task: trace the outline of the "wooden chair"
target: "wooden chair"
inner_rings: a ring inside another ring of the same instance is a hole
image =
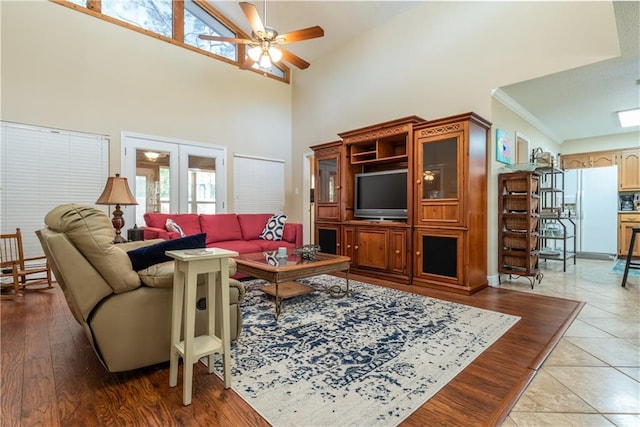
[[[45,256],[25,258],[23,253],[22,234],[18,227],[15,234],[4,234],[0,235],[0,276],[4,289],[6,284],[10,283],[13,288],[13,294],[7,294],[3,293],[0,295],[1,299],[14,299],[21,296],[24,291],[37,290],[44,290],[53,288],[50,268]],[[11,278],[11,282],[5,282],[6,278]],[[33,261],[42,261],[37,264]]]

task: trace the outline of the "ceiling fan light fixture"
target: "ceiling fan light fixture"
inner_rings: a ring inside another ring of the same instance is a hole
[[[264,53],[263,53],[261,58],[260,59],[259,64],[260,68],[264,69],[268,69],[272,67],[272,62],[268,52]]]
[[[260,46],[255,46],[248,50],[248,55],[253,61],[257,62],[259,61],[262,54],[262,47]]]
[[[274,47],[269,47],[268,52],[272,62],[276,63],[280,61],[281,60],[283,55],[281,50],[278,49]]]
[[[144,153],[145,156],[148,160],[153,161],[157,160],[161,153],[149,151]]]

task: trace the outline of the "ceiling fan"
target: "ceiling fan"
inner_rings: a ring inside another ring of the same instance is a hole
[[[276,30],[266,25],[266,0],[265,1],[264,11],[265,25],[261,20],[255,5],[247,2],[240,2],[239,4],[251,27],[252,31],[251,39],[246,39],[207,35],[198,35],[202,39],[248,45],[252,46],[248,51],[248,57],[240,67],[242,69],[251,69],[256,62],[262,69],[270,69],[273,63],[283,60],[301,69],[305,69],[311,65],[307,61],[284,49],[279,46],[324,36],[324,31],[319,25],[279,35]]]

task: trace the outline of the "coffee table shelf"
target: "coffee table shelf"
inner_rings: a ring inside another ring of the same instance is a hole
[[[254,277],[265,280],[272,283],[261,289],[266,293],[275,297],[275,319],[277,320],[279,316],[283,299],[291,298],[313,292],[314,288],[294,281],[296,280],[329,273],[346,271],[346,289],[340,296],[350,295],[348,273],[351,263],[351,258],[344,256],[322,253],[317,253],[316,258],[312,260],[304,259],[290,249],[286,258],[279,258],[276,265],[271,265],[275,256],[273,252],[262,252],[243,254],[235,258],[237,266],[237,270]]]

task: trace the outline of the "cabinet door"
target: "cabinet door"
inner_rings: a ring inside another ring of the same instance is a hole
[[[403,275],[407,275],[407,254],[410,250],[407,246],[407,234],[406,230],[391,230],[390,235],[390,271],[393,273]]]
[[[464,231],[456,230],[416,229],[414,243],[414,253],[413,275],[415,281],[436,284],[441,283],[460,284],[464,283],[463,271],[464,259],[463,245]]]
[[[625,150],[620,153],[619,164],[619,191],[631,191],[640,190],[640,150]]]
[[[633,227],[640,227],[640,214],[619,214],[618,255],[626,258],[629,248],[632,230]],[[640,256],[640,239],[637,235],[633,251],[632,256]]]
[[[601,167],[612,166],[616,164],[616,152],[602,152],[600,153],[595,153],[589,156],[590,167]]]
[[[334,254],[338,255],[342,253],[341,248],[341,231],[339,225],[329,224],[316,224],[315,242],[320,246],[320,251],[326,253]]]
[[[357,266],[382,270],[388,270],[389,254],[389,229],[357,227],[356,230],[356,244],[354,248],[356,263]]]
[[[315,190],[316,220],[340,220],[340,178],[339,155],[332,155],[334,156],[316,157],[316,185]]]
[[[419,138],[416,145],[417,149],[415,170],[416,178],[415,191],[417,212],[416,210],[416,224],[433,226],[440,225],[448,226],[459,225],[464,225],[460,200],[462,187],[462,180],[464,156],[464,132],[460,131],[436,136]]]
[[[343,250],[342,254],[351,258],[352,267],[357,264],[355,249],[355,227],[347,226],[343,226],[343,244],[342,248]]]
[[[589,166],[589,159],[587,154],[575,154],[571,155],[561,155],[561,165],[563,169],[576,169],[585,168]]]

